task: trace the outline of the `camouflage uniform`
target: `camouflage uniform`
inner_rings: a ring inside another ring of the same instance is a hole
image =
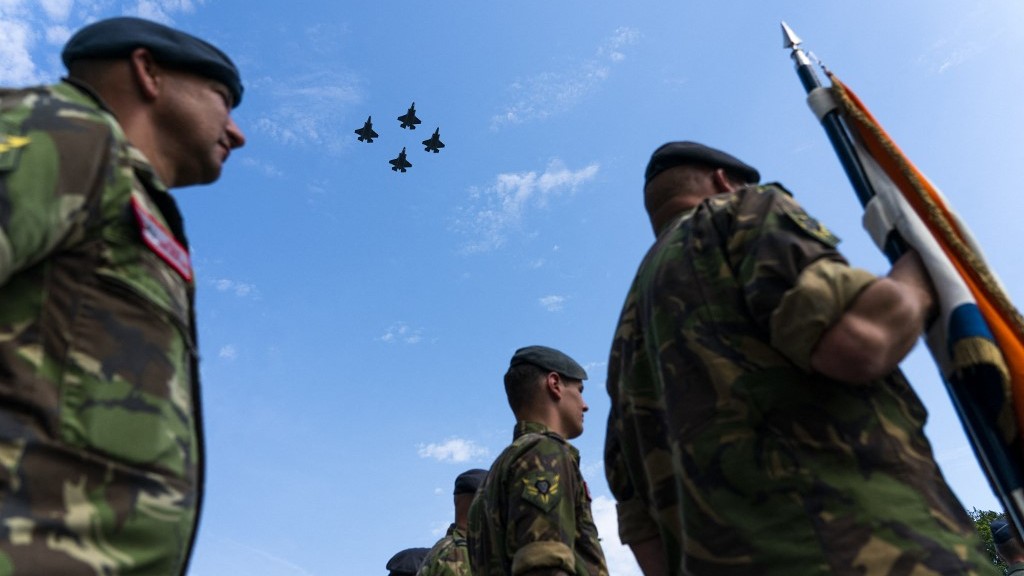
[[[478,576],[515,576],[540,568],[556,568],[578,576],[607,576],[607,569],[590,508],[591,497],[579,469],[579,452],[561,436],[536,423],[521,421],[516,424],[513,442],[494,462],[470,509],[468,539],[472,572]]]
[[[453,523],[448,529],[446,535],[437,542],[431,549],[417,573],[417,576],[470,576],[471,572],[468,554],[468,545],[465,534]]]
[[[55,86],[0,92],[0,574],[77,575],[81,574],[162,575],[184,572],[195,531],[202,486],[202,447],[193,308],[194,283],[180,215],[172,198],[142,153],[128,143],[117,121],[88,90],[66,81]]]
[[[820,336],[876,277],[865,271],[851,268],[836,250],[838,239],[811,218],[776,184],[711,197],[663,230],[641,265],[626,299],[611,352],[607,385],[611,401],[605,459],[608,481],[618,503],[620,537],[629,544],[659,536],[666,547],[671,574],[795,576],[825,574],[890,575],[994,573],[967,514],[944,482],[923,432],[927,412],[899,371],[864,386],[838,382],[809,371],[810,353]]]

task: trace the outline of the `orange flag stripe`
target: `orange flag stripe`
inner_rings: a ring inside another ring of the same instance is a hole
[[[856,95],[833,74],[828,73],[841,105],[853,121],[850,129],[855,130],[874,158],[897,186],[918,215],[924,222],[971,292],[1003,356],[1010,374],[1013,401],[1019,430],[1024,430],[1024,321],[989,271],[987,266],[968,246],[949,209],[938,192],[915,166],[906,157]]]

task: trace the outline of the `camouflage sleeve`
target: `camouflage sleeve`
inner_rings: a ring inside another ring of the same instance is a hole
[[[109,127],[102,118],[68,110],[46,116],[45,126],[34,126],[32,110],[41,105],[58,106],[41,92],[24,92],[18,97],[6,96],[0,114],[0,284],[4,284],[14,273],[39,261],[70,237],[84,218],[87,195],[102,189],[102,167],[108,165],[112,139]]]
[[[805,269],[817,262],[830,261],[839,266],[846,266],[846,261],[836,249],[840,240],[826,228],[810,216],[782,189],[770,185],[758,188],[748,188],[741,192],[732,218],[728,249],[729,257],[741,285],[748,308],[755,321],[768,335],[771,331],[772,317],[786,293],[798,285],[798,281]]]
[[[575,556],[573,548],[576,531],[575,496],[578,490],[572,468],[573,462],[564,444],[549,438],[544,438],[522,454],[510,468],[506,536],[513,543],[510,549],[515,550],[512,560],[512,576],[517,576],[536,569],[555,568],[575,574]]]
[[[821,260],[808,267],[798,278],[796,285],[785,294],[771,317],[771,344],[802,369],[809,371],[811,354],[823,333],[837,321],[863,290],[877,279],[875,275],[863,269],[853,268],[831,260]]]
[[[614,339],[610,357],[607,389],[611,404],[606,433],[604,453],[605,474],[610,489],[617,502],[616,506],[620,541],[625,544],[640,542],[659,536],[657,521],[651,515],[645,494],[648,485],[647,464],[656,465],[666,463],[653,451],[650,462],[638,461],[640,451],[637,446],[639,437],[643,435],[643,446],[659,446],[664,444],[659,434],[664,428],[659,423],[663,421],[663,395],[657,387],[660,380],[649,374],[636,372],[647,370],[649,365],[635,321],[635,292],[631,290],[623,309]],[[672,472],[671,465],[653,471]],[[658,502],[659,509],[663,504],[670,508],[672,503]],[[630,389],[626,391],[619,389],[627,383]],[[625,358],[632,359],[627,367]]]
[[[608,365],[607,390],[611,405],[607,425],[604,450],[605,475],[610,489],[617,502],[618,525],[620,540],[624,543],[629,543],[628,539],[639,533],[648,533],[657,528],[652,519],[646,512],[647,508],[638,490],[638,484],[643,482],[642,478],[635,482],[627,465],[623,444],[629,437],[623,428],[628,424],[622,417],[622,413],[629,408],[622,405],[629,397],[622,394],[619,388],[628,368],[623,360],[627,357],[635,359],[633,365],[642,365],[643,361],[634,357],[643,352],[638,342],[638,331],[635,325],[636,307],[634,291],[631,287],[621,314],[614,338]],[[642,467],[632,471],[640,475],[643,471]]]

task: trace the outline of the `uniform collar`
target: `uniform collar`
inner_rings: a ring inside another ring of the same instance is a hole
[[[514,431],[514,439],[526,434],[531,433],[550,435],[557,437],[561,439],[563,437],[552,431],[546,426],[540,423],[529,421],[521,420],[516,423]]]
[[[530,421],[521,420],[517,421],[514,432],[513,441],[527,434],[540,434],[559,441],[567,446],[577,461],[579,460],[579,453],[577,448],[570,443],[561,435],[553,431],[543,424]]]

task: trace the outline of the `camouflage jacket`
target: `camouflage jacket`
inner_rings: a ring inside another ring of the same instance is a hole
[[[580,471],[578,451],[561,436],[536,423],[521,421],[516,424],[513,442],[494,462],[470,509],[468,538],[472,573],[478,576],[515,576],[540,568],[556,568],[578,576],[607,576],[608,572],[591,511],[591,498]]]
[[[117,121],[88,90],[66,81],[55,86],[0,91],[0,574],[174,574],[184,572],[193,540],[201,493],[201,430],[193,307],[194,281],[180,215],[170,195],[140,151],[129,144]]]
[[[927,412],[900,372],[866,385],[840,383],[809,371],[810,349],[875,276],[849,266],[836,249],[839,240],[804,212],[780,186],[768,185],[711,197],[661,232],[640,267],[624,304],[610,355],[607,387],[611,402],[605,456],[607,479],[618,502],[620,536],[626,544],[659,537],[665,546],[671,574],[795,576],[826,574],[888,575],[993,573],[971,521],[941,476],[923,432]]]
[[[448,529],[446,535],[442,538],[431,548],[418,571],[416,576],[469,576],[471,573],[468,555],[468,545],[465,534],[453,523]]]

